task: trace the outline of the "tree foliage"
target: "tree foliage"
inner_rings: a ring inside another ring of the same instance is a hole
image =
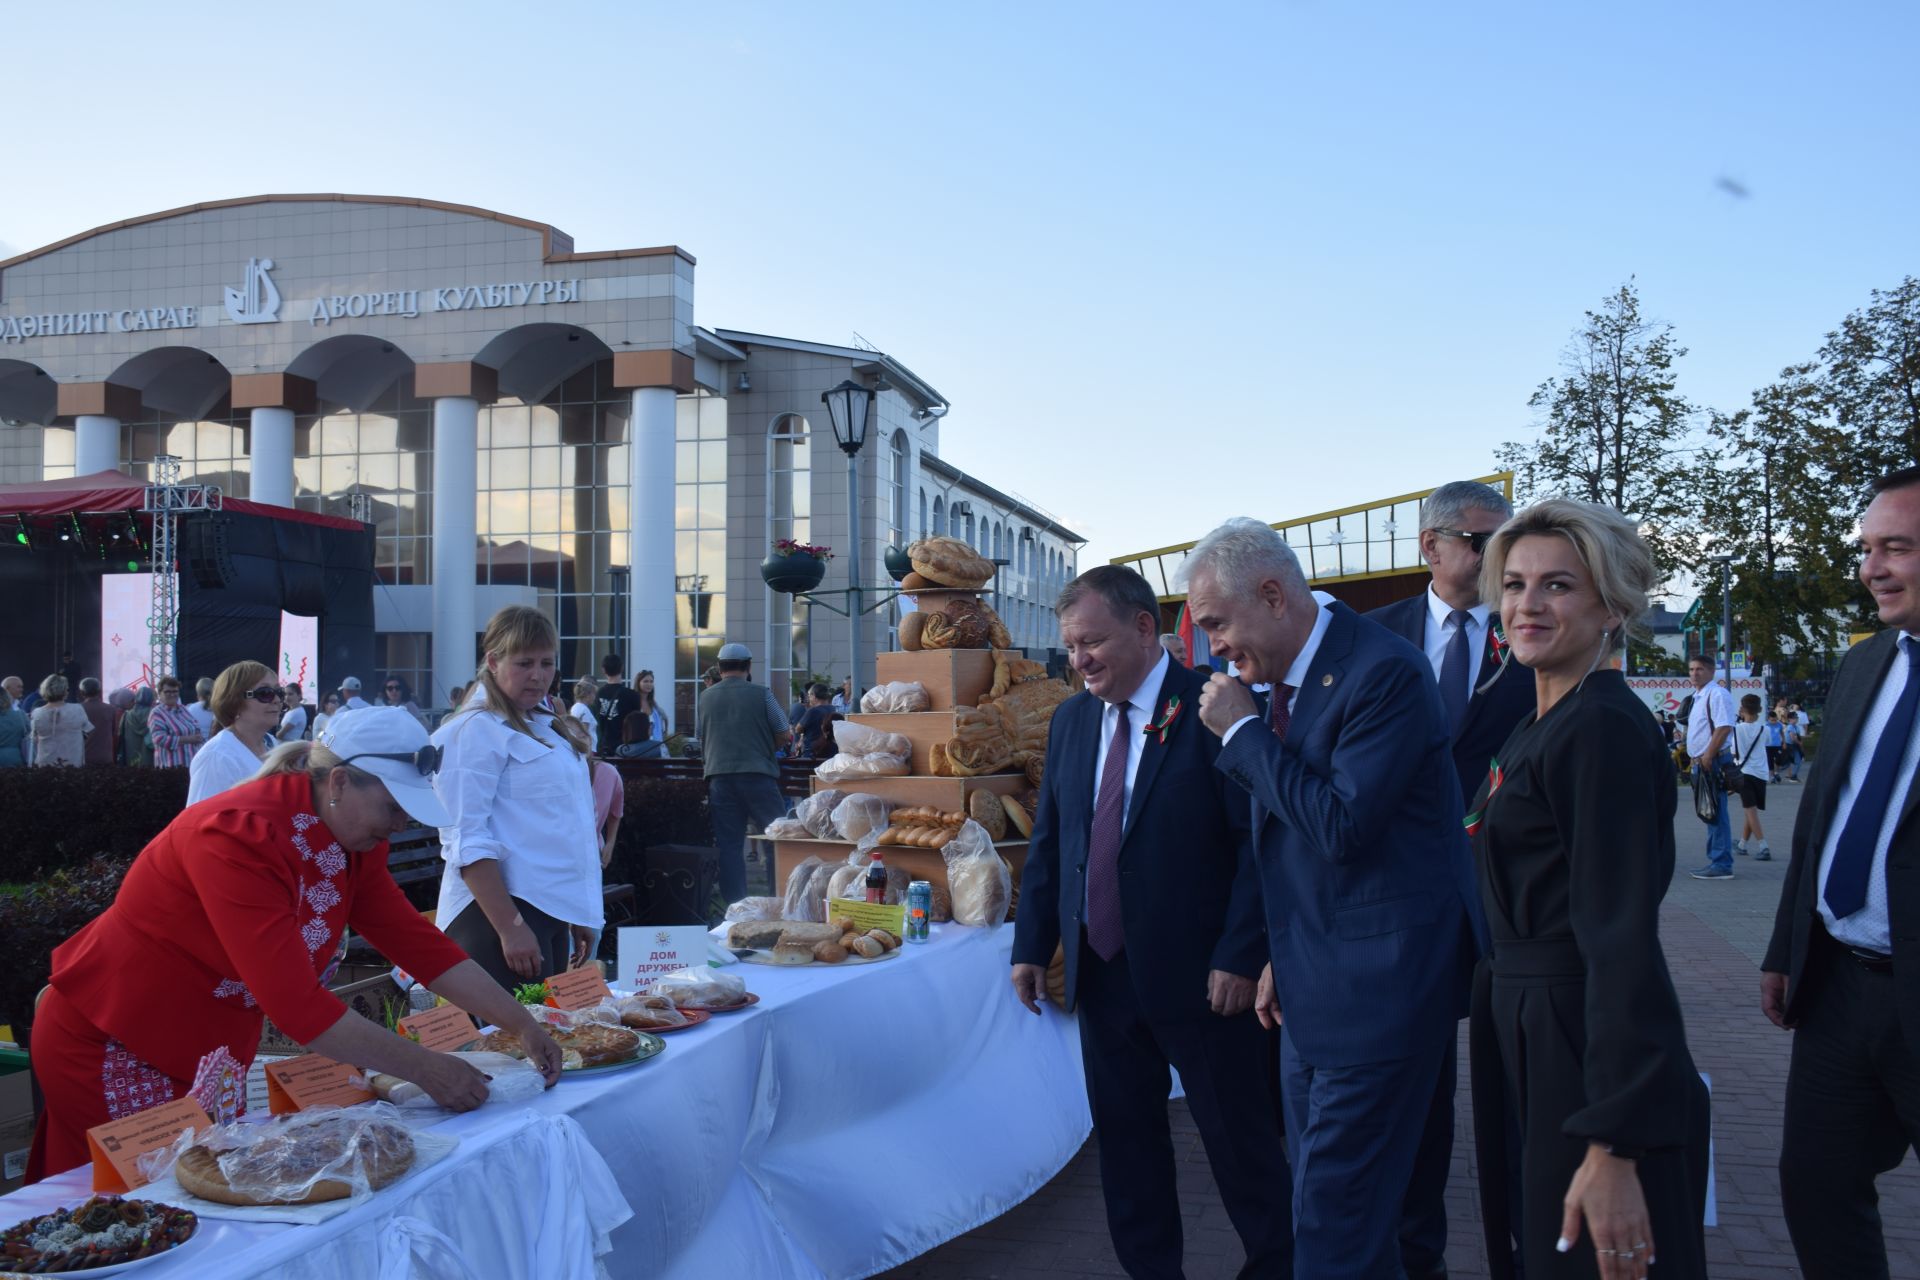
[[[1631,279],[1590,312],[1563,354],[1561,372],[1541,383],[1528,401],[1539,419],[1536,440],[1506,444],[1498,452],[1499,465],[1515,474],[1521,500],[1566,497],[1608,505],[1637,520],[1665,579],[1694,564],[1701,516],[1699,481],[1707,469],[1693,430],[1696,409],[1678,390],[1674,363],[1685,354],[1669,325],[1644,318],[1636,286]]]

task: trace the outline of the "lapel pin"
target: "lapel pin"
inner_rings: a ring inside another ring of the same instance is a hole
[[[1329,673],[1323,675],[1321,682],[1323,687],[1330,687],[1334,682],[1333,674]]]

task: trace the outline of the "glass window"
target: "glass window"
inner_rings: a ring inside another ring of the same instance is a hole
[[[771,423],[768,441],[768,528],[770,541],[790,539],[807,544],[813,541],[810,514],[811,507],[810,428],[806,419],[798,414],[782,414]],[[762,587],[766,622],[767,684],[786,705],[786,693],[795,679],[807,676],[807,604]]]

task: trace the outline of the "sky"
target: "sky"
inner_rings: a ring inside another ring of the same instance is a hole
[[[1263,4],[1002,3],[388,4],[34,6],[8,15],[10,125],[0,137],[0,246],[19,252],[113,220],[202,200],[275,192],[337,191],[436,198],[548,221],[586,250],[678,243],[697,257],[697,324],[880,347],[949,398],[941,455],[1043,507],[1088,539],[1081,564],[1192,539],[1233,514],[1279,521],[1489,472],[1497,444],[1531,433],[1530,392],[1552,373],[1582,315],[1631,276],[1647,314],[1676,327],[1681,389],[1701,405],[1733,410],[1870,296],[1919,270],[1920,191],[1911,51],[1920,45],[1920,6],[1909,3],[1356,3],[1284,0]]]

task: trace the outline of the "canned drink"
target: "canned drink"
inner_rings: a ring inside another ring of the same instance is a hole
[[[932,901],[930,881],[912,881],[909,886],[907,897],[907,908],[904,941],[922,943],[929,941],[930,931],[930,916]]]

